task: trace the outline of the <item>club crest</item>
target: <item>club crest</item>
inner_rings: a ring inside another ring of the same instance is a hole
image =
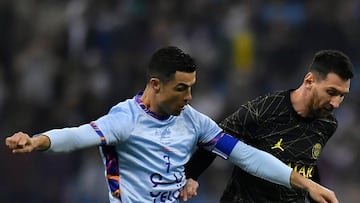
[[[314,159],[318,159],[320,155],[322,149],[322,145],[319,143],[317,143],[313,146],[312,151],[312,156]]]

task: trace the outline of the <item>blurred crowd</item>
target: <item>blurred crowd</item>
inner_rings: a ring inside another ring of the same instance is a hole
[[[236,109],[241,103],[266,92],[295,88],[301,83],[314,53],[322,49],[338,49],[350,57],[355,67],[356,75],[351,84],[351,92],[345,99],[340,109],[336,113],[340,124],[337,132],[325,148],[320,159],[320,171],[323,184],[335,190],[341,202],[351,203],[360,202],[360,138],[359,134],[360,108],[360,2],[355,0],[329,1],[292,0],[242,1],[198,0],[194,1],[168,0],[106,0],[102,1],[90,0],[0,0],[0,124],[1,140],[18,131],[34,134],[50,129],[83,124],[102,116],[116,103],[133,96],[145,87],[145,68],[152,53],[163,46],[176,45],[194,57],[198,65],[198,81],[193,90],[192,105],[218,122]],[[97,149],[89,149],[69,154],[56,154],[38,153],[14,156],[3,145],[0,149],[0,163],[1,179],[0,202],[9,203],[27,202],[32,203],[94,203],[107,202],[104,174]],[[218,158],[200,179],[200,194],[190,202],[204,203],[216,203],[231,171],[230,164]]]

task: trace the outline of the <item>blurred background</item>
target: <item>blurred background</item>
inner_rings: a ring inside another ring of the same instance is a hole
[[[19,130],[33,134],[56,128],[81,125],[95,119],[107,113],[111,106],[134,95],[145,87],[145,68],[152,53],[160,47],[174,45],[191,54],[198,63],[198,81],[193,91],[192,105],[219,122],[244,102],[266,92],[295,88],[300,85],[314,53],[322,49],[339,49],[351,58],[356,70],[356,75],[351,85],[351,94],[346,97],[340,109],[336,112],[340,127],[324,149],[320,161],[320,171],[323,184],[336,191],[340,202],[351,203],[360,202],[360,138],[359,134],[360,108],[359,68],[360,50],[360,2],[355,0],[303,1],[299,0],[237,1],[203,0],[190,1],[172,0],[147,1],[143,0],[26,0],[0,0],[0,123],[1,141]],[[37,153],[13,156],[3,143],[0,147],[0,203],[97,203],[108,202],[103,170],[97,148],[84,150],[68,154],[55,154]],[[199,195],[190,201],[200,203],[217,203],[231,171],[231,165],[219,157],[201,177]]]

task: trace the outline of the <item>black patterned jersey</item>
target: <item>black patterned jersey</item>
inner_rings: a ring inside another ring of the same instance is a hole
[[[316,162],[320,155],[322,149],[328,140],[334,133],[337,127],[337,121],[332,114],[324,118],[307,119],[300,116],[296,113],[291,104],[290,97],[291,90],[273,93],[261,96],[243,105],[234,113],[221,122],[220,125],[226,132],[257,148],[272,154],[302,175],[307,178],[312,178],[315,176]],[[305,202],[306,193],[301,190],[289,189],[283,186],[277,185],[251,175],[236,166],[221,198],[221,203],[255,203],[288,202],[298,203]],[[273,170],[269,166],[268,170]]]

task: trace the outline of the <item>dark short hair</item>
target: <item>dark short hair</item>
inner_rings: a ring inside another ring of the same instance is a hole
[[[148,82],[152,77],[156,77],[165,82],[169,81],[173,78],[176,71],[185,72],[190,73],[196,71],[196,65],[193,58],[188,54],[184,53],[182,50],[177,47],[173,46],[169,46],[160,49],[155,52],[152,56],[148,65],[147,76]]]
[[[345,80],[350,79],[354,77],[354,70],[353,65],[350,60],[348,56],[347,56],[343,53],[337,50],[321,50],[314,55],[312,62],[309,68],[309,71],[318,73],[322,78],[324,78],[330,73],[334,73],[341,77],[341,78]]]

